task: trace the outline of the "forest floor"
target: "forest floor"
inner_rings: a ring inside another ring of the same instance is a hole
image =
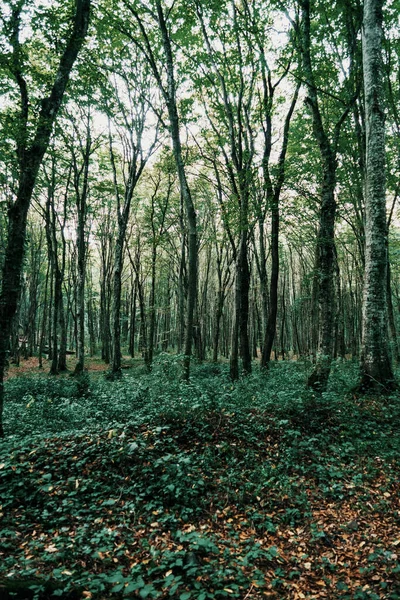
[[[18,367],[15,363],[11,363],[7,371],[7,379],[15,377],[22,377],[36,375],[48,375],[50,371],[51,361],[44,357],[42,363],[42,368],[39,367],[39,360],[37,356],[26,359],[21,359]],[[99,357],[86,358],[85,364],[85,368],[89,373],[94,375],[99,374],[104,374],[109,370],[109,366]],[[143,360],[125,356],[123,359],[123,369],[129,369],[138,366],[143,366]],[[67,356],[67,372],[61,373],[61,377],[69,375],[73,372],[77,361],[75,355],[71,356]]]
[[[0,445],[0,598],[170,598],[182,600],[223,598],[260,599],[342,598],[347,599],[400,599],[400,396],[359,398],[348,392],[355,383],[356,367],[351,361],[334,364],[329,391],[318,398],[304,387],[308,366],[300,361],[274,363],[267,375],[254,374],[234,385],[229,380],[226,365],[194,365],[191,384],[179,382],[179,359],[160,355],[150,376],[141,366],[126,372],[121,380],[112,382],[91,372],[79,380],[71,377],[55,378],[25,373],[24,377],[10,377],[6,384],[5,439]]]

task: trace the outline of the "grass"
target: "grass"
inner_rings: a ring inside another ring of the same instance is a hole
[[[303,387],[308,366],[299,362],[273,364],[268,375],[255,374],[233,385],[229,380],[227,366],[195,365],[190,385],[179,381],[179,359],[160,355],[150,376],[138,368],[114,383],[99,377],[82,379],[37,377],[11,378],[7,383],[6,430],[9,435],[0,447],[0,592],[9,593],[12,583],[30,597],[129,598],[175,598],[180,600],[218,598],[301,598],[400,599],[400,568],[397,551],[400,546],[399,463],[400,401],[396,394],[389,398],[359,398],[348,395],[357,375],[354,363],[335,363],[328,392],[318,398]]]

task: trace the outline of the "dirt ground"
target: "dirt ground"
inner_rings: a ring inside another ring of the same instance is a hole
[[[11,362],[7,371],[6,379],[36,374],[48,375],[50,370],[51,362],[44,357],[42,361],[43,366],[40,370],[38,357],[31,357],[26,360],[21,358],[19,367],[12,363]],[[110,367],[104,361],[97,357],[94,357],[85,359],[85,369],[91,373],[105,373]],[[76,363],[76,356],[67,356],[67,363],[68,371],[64,374],[68,375],[74,370]],[[133,366],[133,362],[130,357],[126,357],[126,362],[128,366]]]

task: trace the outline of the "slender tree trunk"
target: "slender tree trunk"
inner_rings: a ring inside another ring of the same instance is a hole
[[[391,270],[390,263],[388,260],[387,269],[387,296],[388,308],[389,328],[392,342],[394,359],[397,363],[400,361],[400,357],[397,331],[394,312],[393,302],[392,298],[391,277]]]
[[[167,352],[169,346],[170,340],[171,318],[171,294],[170,279],[168,276],[167,280],[166,301],[164,322],[163,325],[163,335],[162,339],[161,348],[163,352]]]
[[[59,323],[60,339],[58,359],[58,372],[66,371],[67,369],[66,354],[67,356],[67,332],[65,315],[64,304],[64,300],[62,290],[62,277],[61,282],[60,288],[58,292],[59,296]]]
[[[40,256],[42,248],[42,229],[39,236],[38,245],[35,249],[33,242],[33,237],[32,235],[31,260],[30,270],[29,297],[28,326],[28,336],[27,345],[28,355],[32,357],[37,345],[37,339],[38,297],[37,295],[39,283],[39,274],[41,265]]]
[[[179,266],[178,285],[178,326],[177,349],[178,354],[182,353],[184,344],[185,334],[185,296],[187,296],[186,273],[186,236],[182,232],[181,251]]]
[[[283,274],[282,296],[281,301],[282,310],[281,325],[281,331],[280,340],[281,346],[282,360],[285,360],[285,343],[284,345],[285,337],[286,315],[286,271],[284,271]]]
[[[180,186],[181,193],[185,204],[188,228],[188,289],[186,319],[186,327],[184,351],[183,378],[188,381],[190,373],[190,359],[192,351],[193,329],[194,312],[197,292],[197,255],[198,251],[197,242],[197,217],[190,189],[188,183],[182,153],[179,120],[176,99],[176,87],[171,42],[161,2],[157,0],[156,5],[166,62],[168,89],[165,95],[170,123],[170,131],[172,140],[173,150]]]
[[[108,214],[105,224],[105,228],[101,240],[101,250],[100,254],[101,262],[100,289],[100,324],[101,346],[101,356],[105,363],[109,365],[111,358],[110,314],[110,292],[112,272],[112,246],[113,232],[110,228],[110,214]]]
[[[50,265],[48,264],[46,272],[45,287],[43,303],[43,310],[42,323],[39,341],[39,348],[38,365],[41,370],[43,367],[43,363],[42,358],[45,340],[46,332],[47,315],[48,297],[49,278],[50,270]]]
[[[151,255],[151,280],[150,284],[149,305],[149,345],[148,349],[149,357],[149,364],[151,365],[153,360],[154,348],[155,326],[155,320],[156,316],[155,307],[155,299],[156,277],[156,265],[157,249],[153,238],[152,252]],[[154,239],[154,232],[153,237]]]
[[[135,120],[130,124],[135,133],[135,140],[131,131],[128,144],[129,150],[129,168],[127,173],[123,200],[119,191],[116,163],[112,144],[111,129],[109,133],[110,157],[112,166],[117,208],[117,214],[118,232],[115,246],[113,280],[113,331],[112,340],[113,348],[112,375],[121,376],[121,303],[122,277],[124,257],[124,246],[134,190],[140,178],[150,154],[144,156],[142,149],[142,133],[145,126],[147,110],[147,106],[136,97],[137,107],[133,108],[131,99],[130,111],[135,110]],[[127,116],[124,109],[122,109],[126,120]],[[153,325],[153,336],[154,334],[154,323]]]
[[[146,368],[149,372],[151,369],[151,364],[149,363],[148,344],[148,328],[146,312],[146,305],[144,287],[144,283],[141,279],[140,258],[140,243],[138,243],[138,247],[135,255],[133,258],[128,246],[128,254],[131,266],[135,273],[135,283],[137,291],[139,303],[140,321],[140,336],[139,351],[141,348]]]
[[[123,257],[123,249],[125,233],[125,228],[120,229],[115,246],[115,254],[113,280],[113,334],[112,373],[115,375],[121,375],[121,297],[122,279]]]
[[[136,313],[137,291],[137,283],[135,278],[134,289],[132,290],[131,311],[130,317],[129,338],[129,352],[132,359],[135,355],[135,346],[136,324]]]
[[[85,320],[86,316],[85,311],[85,298],[86,276],[88,235],[87,228],[90,158],[92,151],[92,146],[90,114],[90,108],[86,114],[86,123],[85,138],[79,140],[80,152],[80,157],[77,156],[73,148],[72,153],[75,195],[77,215],[77,300],[76,308],[77,326],[77,363],[74,371],[74,375],[79,375],[84,371],[85,363]],[[78,164],[81,160],[82,164]]]
[[[86,241],[85,236],[86,210],[78,216],[77,242],[78,256],[78,276],[77,281],[78,285],[77,294],[77,303],[76,307],[77,313],[77,365],[76,363],[74,374],[78,375],[82,373],[84,369],[85,353],[85,291],[86,269]]]
[[[221,319],[223,311],[224,295],[220,285],[219,287],[216,299],[216,306],[214,320],[214,326],[213,349],[213,362],[216,363],[218,362],[218,354],[220,335],[220,331]]]
[[[276,324],[278,305],[278,291],[279,269],[279,222],[280,218],[279,211],[279,204],[274,200],[271,213],[271,265],[270,284],[269,311],[263,348],[261,363],[262,368],[267,366],[269,362],[276,332]]]
[[[361,381],[360,386],[362,390],[373,389],[380,392],[386,392],[394,388],[394,379],[389,348],[387,306],[387,239],[385,183],[385,126],[382,51],[382,14],[383,0],[364,0],[363,33],[362,37],[366,128],[366,220],[365,234],[366,242],[362,326]]]
[[[248,259],[247,236],[247,229],[242,234],[242,238],[240,243],[238,256],[239,260],[240,277],[239,281],[240,285],[239,296],[239,326],[240,352],[243,368],[244,375],[250,374],[252,370],[252,362],[249,337],[249,302],[250,280],[250,272]]]
[[[345,353],[344,327],[343,312],[343,292],[341,282],[341,276],[339,264],[337,255],[335,252],[335,274],[336,286],[337,308],[335,319],[334,355],[335,360],[339,356],[344,357]]]
[[[58,324],[59,303],[58,286],[59,274],[57,252],[57,243],[54,229],[55,224],[52,220],[52,204],[54,204],[54,167],[52,170],[52,180],[49,186],[46,203],[45,220],[45,226],[47,242],[48,260],[52,267],[54,278],[51,282],[52,287],[51,292],[51,298],[53,301],[53,310],[50,314],[49,328],[52,333],[49,337],[49,342],[52,337],[52,348],[50,374],[54,375],[58,374],[57,364],[58,352],[57,334]]]
[[[63,285],[65,275],[66,253],[66,242],[64,234],[64,228],[65,222],[61,229],[62,254],[60,270],[59,289],[58,288],[59,302],[58,300],[59,308],[59,322],[60,340],[58,360],[58,371],[62,372],[67,370],[67,364],[66,360],[67,350],[67,328],[66,313],[64,304]]]
[[[321,205],[317,241],[315,270],[317,281],[317,285],[319,316],[319,338],[317,359],[314,370],[308,380],[308,386],[320,392],[326,390],[329,377],[334,346],[333,336],[334,330],[335,300],[334,291],[334,259],[335,255],[334,236],[334,231],[336,208],[335,194],[336,180],[336,149],[341,125],[349,110],[344,112],[340,120],[336,123],[334,143],[330,141],[324,127],[319,105],[317,89],[315,83],[311,55],[310,12],[310,0],[302,0],[302,56],[308,94],[307,102],[311,110],[313,121],[313,132],[319,147],[322,166],[322,176]]]
[[[93,284],[92,280],[91,273],[87,280],[88,296],[87,308],[88,314],[88,328],[90,344],[90,356],[94,358],[96,351],[96,345],[95,322],[95,307],[93,299]]]
[[[268,295],[268,284],[267,261],[265,245],[264,224],[264,216],[260,216],[258,220],[259,236],[259,258],[257,261],[259,275],[262,306],[262,319],[263,331],[266,331],[267,327],[269,311],[269,305],[270,299]],[[264,346],[264,341],[262,341],[262,349]]]
[[[139,266],[136,272],[136,279],[138,292],[140,320],[141,346],[143,357],[147,370],[150,371],[151,367],[149,363],[148,348],[147,324],[146,313],[146,305],[144,295],[143,284],[139,278]]]
[[[286,156],[289,138],[289,131],[290,123],[297,101],[299,90],[298,84],[285,120],[283,140],[282,147],[278,163],[278,172],[277,181],[272,194],[271,203],[271,271],[270,282],[269,311],[261,360],[261,366],[266,367],[269,362],[275,336],[278,305],[279,256],[280,211],[279,205],[281,192],[285,179],[285,166]],[[266,189],[271,191],[272,186],[269,173],[266,176]],[[269,165],[265,164],[263,169],[269,172]]]
[[[54,289],[53,298],[54,302],[53,307],[53,323],[52,327],[53,333],[53,348],[52,361],[50,371],[51,374],[54,375],[58,374],[58,326],[59,318],[60,300],[61,286],[60,273],[57,267],[54,270]]]
[[[240,312],[241,290],[242,286],[241,279],[242,273],[240,261],[237,256],[236,261],[234,294],[234,307],[232,324],[231,339],[230,371],[230,376],[233,381],[239,380],[239,341],[240,319]],[[239,252],[240,254],[240,247]]]

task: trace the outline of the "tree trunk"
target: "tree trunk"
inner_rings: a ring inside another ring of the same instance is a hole
[[[362,328],[361,379],[360,388],[364,391],[370,389],[380,392],[386,392],[394,388],[394,379],[389,348],[387,309],[387,241],[385,183],[385,127],[382,52],[382,12],[383,0],[364,0],[363,33],[362,37],[366,133],[366,220],[365,235],[366,241]]]
[[[322,166],[321,206],[319,220],[319,228],[317,236],[316,260],[315,269],[319,315],[319,335],[317,359],[314,370],[308,380],[308,386],[319,392],[326,391],[330,371],[334,345],[333,341],[334,325],[334,259],[335,255],[334,238],[334,229],[336,209],[335,193],[336,179],[336,148],[341,124],[347,111],[342,116],[335,127],[335,142],[331,144],[323,124],[314,77],[311,54],[310,19],[310,0],[302,0],[302,57],[308,95],[307,102],[310,107],[312,115],[314,136],[318,144]]]
[[[143,285],[139,278],[139,265],[136,272],[136,281],[137,285],[139,302],[140,320],[141,348],[145,365],[147,370],[150,371],[151,368],[149,363],[148,348],[147,323],[146,314],[146,310],[144,294]]]
[[[220,336],[220,330],[221,318],[223,313],[224,295],[221,286],[220,284],[217,293],[216,302],[216,306],[214,320],[214,325],[213,348],[213,362],[216,363],[218,362],[218,352]]]
[[[77,244],[78,254],[78,259],[77,263],[78,269],[78,276],[77,303],[76,307],[77,315],[77,363],[73,374],[78,375],[82,373],[84,369],[85,351],[85,291],[86,269],[86,243],[85,234],[86,212],[86,207],[78,216]]]
[[[324,391],[327,387],[334,347],[335,297],[334,274],[335,249],[334,242],[334,228],[336,208],[334,193],[336,181],[335,174],[336,167],[329,152],[324,165],[324,173],[321,209],[317,242],[317,252],[316,271],[318,279],[319,334],[317,361],[313,373],[309,376],[308,385],[317,391]]]
[[[262,331],[266,332],[267,328],[268,318],[270,306],[270,299],[268,293],[268,284],[267,261],[265,245],[264,222],[264,215],[258,217],[259,241],[259,256],[257,263],[261,296],[262,316]],[[264,340],[262,340],[262,351],[264,347]]]
[[[134,288],[131,293],[131,306],[129,334],[129,352],[132,359],[135,355],[135,345],[136,323],[136,314],[137,292],[137,283],[135,278],[134,284]],[[132,274],[133,277],[133,271]]]
[[[123,247],[126,227],[120,226],[120,231],[119,231],[115,246],[115,254],[113,280],[113,333],[112,372],[114,376],[119,376],[121,373],[121,320],[120,316],[121,308],[122,269],[123,267]]]
[[[46,333],[47,314],[48,298],[48,293],[50,269],[50,265],[48,264],[46,272],[45,285],[44,297],[43,302],[43,310],[42,323],[39,341],[38,361],[38,365],[41,370],[43,367],[43,361],[42,359]]]
[[[183,379],[188,380],[190,375],[190,359],[192,351],[193,327],[194,312],[197,292],[197,255],[198,251],[197,242],[197,219],[195,209],[187,179],[182,153],[178,113],[176,99],[176,89],[171,41],[169,35],[161,2],[157,0],[156,4],[158,19],[166,61],[168,84],[168,90],[165,94],[169,118],[173,150],[179,180],[181,193],[185,204],[188,228],[188,286],[185,341],[184,348]]]
[[[88,314],[88,328],[90,344],[90,356],[94,358],[96,351],[96,335],[95,318],[95,307],[93,297],[93,285],[91,273],[87,280],[88,296],[87,310]]]
[[[276,331],[276,326],[278,303],[279,258],[280,207],[279,207],[281,191],[285,180],[285,166],[286,156],[289,138],[289,131],[290,123],[297,101],[300,86],[298,84],[285,120],[283,140],[281,152],[279,157],[277,181],[272,193],[272,185],[269,173],[269,152],[265,152],[265,156],[264,161],[268,161],[264,166],[267,193],[272,194],[271,202],[271,270],[270,282],[269,311],[261,360],[261,367],[267,367],[269,362]]]
[[[181,248],[181,252],[179,262],[178,289],[177,293],[178,295],[178,325],[177,348],[178,354],[181,354],[183,350],[185,335],[185,295],[187,298],[187,288],[186,265],[186,237],[184,233],[182,233]]]
[[[154,239],[154,231],[153,234],[153,241],[151,259],[151,280],[150,284],[149,307],[149,341],[148,345],[149,361],[150,366],[153,360],[154,348],[155,326],[155,319],[156,315],[155,310],[155,299],[156,277],[156,268],[157,248]]]
[[[112,272],[112,243],[114,231],[111,229],[110,216],[109,212],[105,221],[104,227],[100,241],[100,257],[101,261],[100,276],[100,324],[101,346],[101,356],[105,363],[109,365],[111,357],[110,313],[111,282]]]
[[[89,176],[90,156],[92,152],[92,143],[90,127],[90,111],[87,112],[86,121],[85,141],[80,140],[80,144],[82,165],[78,165],[78,159],[73,150],[72,154],[74,177],[74,183],[77,214],[77,266],[78,274],[77,281],[78,285],[77,292],[77,325],[78,329],[77,348],[77,363],[74,371],[74,375],[79,375],[84,371],[85,355],[85,294],[86,274],[87,252],[87,224],[89,184]]]
[[[42,99],[40,112],[33,141],[30,147],[26,146],[29,104],[26,82],[23,77],[18,36],[19,32],[22,3],[13,13],[14,20],[12,34],[17,40],[14,45],[13,68],[19,85],[21,96],[21,111],[19,128],[25,127],[17,141],[17,152],[19,164],[19,183],[15,202],[9,211],[9,231],[2,273],[2,288],[0,296],[0,437],[4,436],[2,420],[4,397],[4,378],[12,321],[16,310],[21,287],[21,279],[26,231],[27,216],[38,172],[48,146],[54,122],[60,107],[73,65],[86,35],[89,20],[90,0],[77,0],[72,32],[60,60],[50,95]]]
[[[242,271],[238,255],[236,258],[235,280],[234,293],[234,306],[232,327],[231,336],[230,374],[230,376],[233,381],[239,380],[239,341],[240,319],[240,312],[241,290],[242,285],[241,281]],[[240,255],[240,248],[239,253]]]
[[[240,288],[239,293],[240,297],[239,304],[239,327],[240,349],[240,353],[242,361],[243,371],[245,375],[250,374],[252,370],[252,362],[249,338],[249,301],[250,279],[250,272],[248,259],[247,240],[247,228],[242,234],[242,238],[240,243],[238,259],[239,259],[240,279]]]

